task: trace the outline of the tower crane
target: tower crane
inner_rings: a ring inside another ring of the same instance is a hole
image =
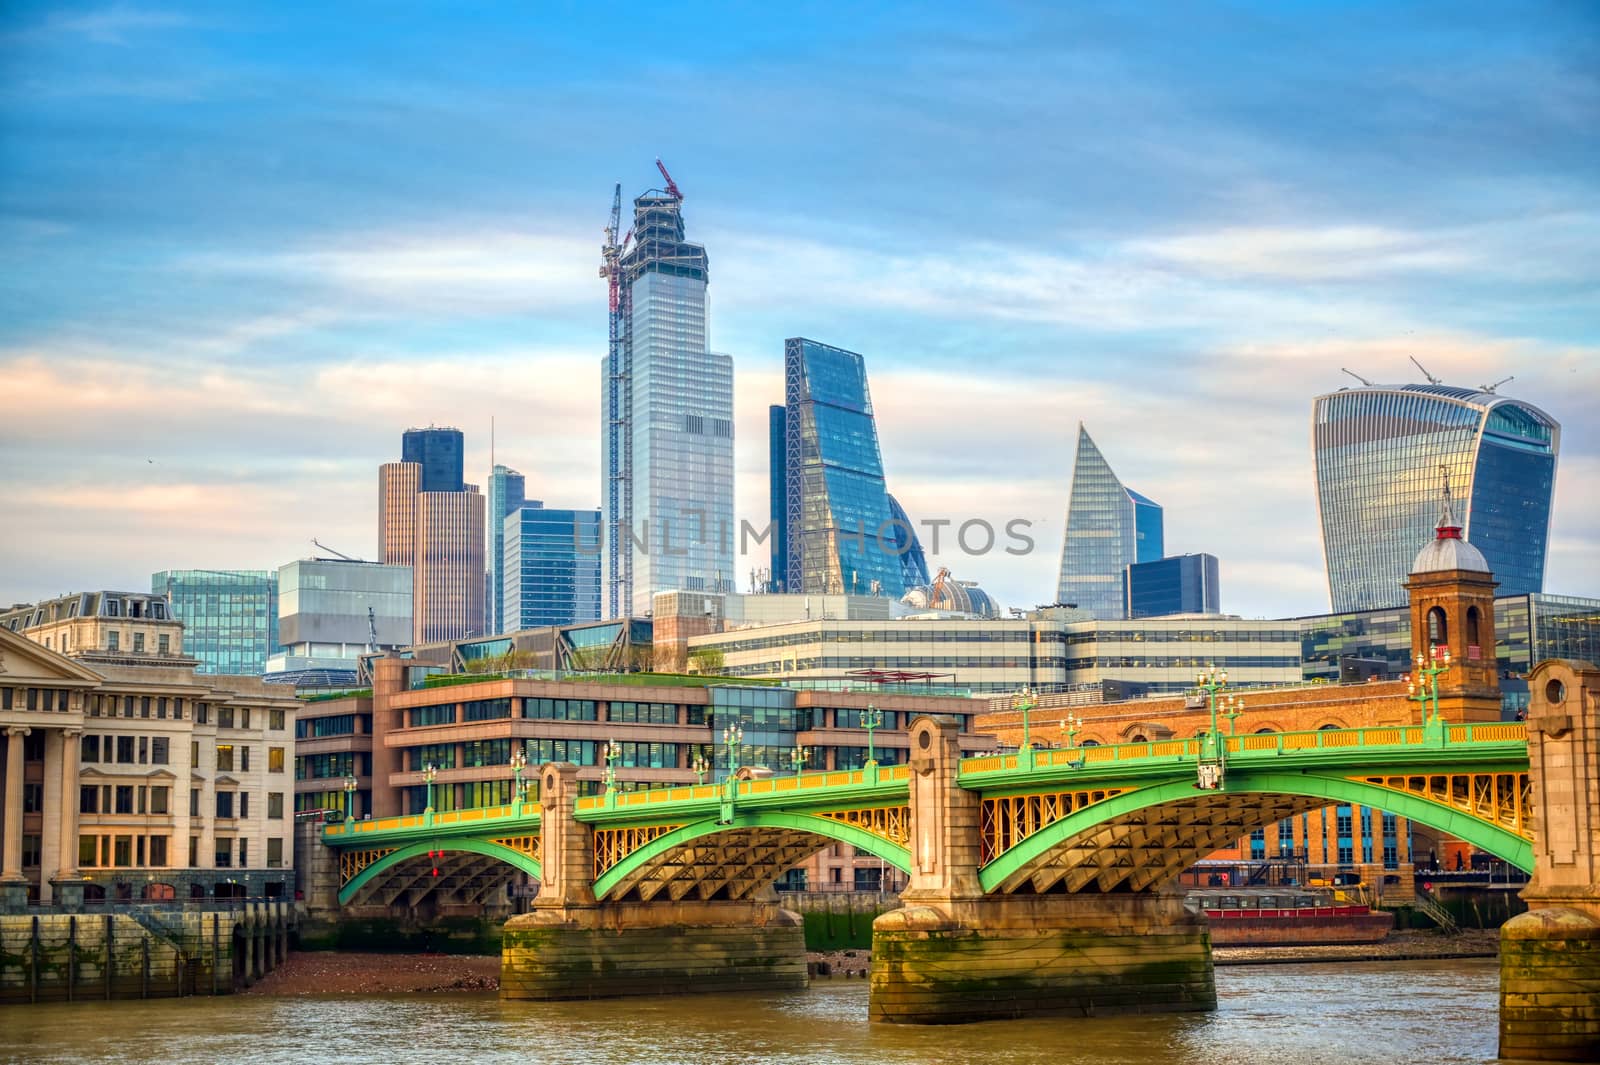
[[[682,201],[684,197],[679,188],[675,183],[661,159],[658,156],[655,161],[657,167],[666,183],[666,190],[671,197],[677,200]]]
[[[609,281],[609,305],[611,314],[615,316],[619,310],[620,300],[620,272],[618,268],[622,244],[617,239],[620,231],[621,209],[621,186],[620,182],[615,185],[613,200],[602,246],[602,263],[598,274]]]

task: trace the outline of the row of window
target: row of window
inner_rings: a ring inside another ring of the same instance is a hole
[[[170,739],[165,736],[112,736],[86,733],[80,739],[80,761],[85,764],[97,763],[118,764],[144,764],[169,765]]]
[[[297,739],[306,739],[345,735],[353,735],[358,733],[358,715],[354,714],[343,714],[320,717],[305,717],[297,719],[295,725],[295,734]],[[359,715],[365,727],[359,730],[370,734],[370,715]]]
[[[82,868],[163,868],[169,866],[169,836],[162,834],[80,834],[78,864]],[[247,838],[217,838],[211,856],[213,868],[249,868],[251,841]],[[268,837],[265,848],[267,869],[284,867],[285,841],[280,837]],[[190,836],[189,841],[188,867],[200,868],[200,837]],[[24,866],[29,863],[25,840]],[[38,855],[35,851],[32,864],[38,865]]]

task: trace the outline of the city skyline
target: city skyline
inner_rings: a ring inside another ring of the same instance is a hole
[[[531,495],[584,507],[602,503],[594,406],[606,336],[593,263],[612,183],[650,185],[659,152],[684,190],[694,236],[717,256],[711,344],[735,357],[736,515],[764,524],[767,402],[781,391],[781,337],[805,334],[873,353],[877,428],[901,499],[916,518],[1029,518],[1038,544],[1028,557],[929,554],[1013,606],[1047,600],[1059,554],[1075,422],[1091,423],[1119,473],[1170,511],[1169,552],[1217,551],[1231,613],[1280,617],[1328,609],[1306,414],[1313,398],[1343,385],[1341,366],[1378,380],[1410,380],[1408,356],[1465,388],[1517,375],[1509,390],[1564,424],[1545,589],[1570,595],[1600,592],[1600,430],[1580,417],[1600,389],[1592,316],[1594,203],[1594,76],[1582,63],[1583,14],[1540,5],[1541,18],[1484,7],[1385,12],[1380,29],[1317,10],[1243,16],[1012,9],[981,28],[934,8],[903,48],[891,14],[856,19],[845,41],[824,9],[797,16],[778,55],[757,23],[738,17],[686,41],[676,65],[647,65],[628,99],[587,77],[595,13],[521,27],[552,60],[530,66],[494,46],[471,75],[425,62],[402,78],[364,52],[306,84],[282,43],[318,33],[319,16],[282,14],[270,25],[242,7],[199,15],[120,7],[61,13],[19,6],[2,17],[14,59],[0,208],[8,265],[0,362],[15,408],[0,437],[15,456],[0,481],[16,525],[0,562],[0,596],[19,602],[92,587],[136,588],[159,569],[275,567],[309,552],[311,539],[374,558],[370,473],[406,425],[456,424],[468,431],[467,469],[489,469],[488,418],[498,416],[498,459],[527,473]],[[374,30],[404,58],[492,37],[482,24],[423,21]],[[267,124],[252,123],[252,95],[301,103]],[[809,136],[822,154],[795,167],[776,148]],[[417,143],[454,158],[450,166],[409,167]],[[149,152],[112,151],[103,129],[118,128]],[[734,564],[741,589],[765,545]],[[346,119],[336,142],[317,123],[323,113]],[[907,80],[906,67],[931,64],[943,77]]]

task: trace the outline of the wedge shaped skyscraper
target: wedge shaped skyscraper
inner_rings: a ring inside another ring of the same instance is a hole
[[[1163,513],[1159,504],[1123,485],[1080,422],[1056,601],[1074,604],[1101,619],[1124,618],[1123,569],[1130,564],[1154,561],[1164,556]]]

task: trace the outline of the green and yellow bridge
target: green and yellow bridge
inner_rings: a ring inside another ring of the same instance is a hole
[[[1193,862],[1258,828],[1334,802],[1374,807],[1452,835],[1531,873],[1533,864],[1528,747],[1524,724],[1497,723],[1349,729],[1223,737],[1219,787],[1199,788],[1200,767],[1217,758],[1205,738],[1042,750],[959,759],[954,783],[972,797],[976,815],[977,883],[984,894],[1108,893],[1149,891],[1168,882]],[[596,901],[741,900],[756,897],[787,869],[833,842],[848,844],[912,874],[911,765],[745,779],[575,798],[569,815],[592,835],[587,867]],[[418,888],[443,887],[476,898],[495,866],[543,879],[542,832],[547,802],[532,799],[509,805],[327,825],[323,840],[339,854],[340,904],[386,903]]]

